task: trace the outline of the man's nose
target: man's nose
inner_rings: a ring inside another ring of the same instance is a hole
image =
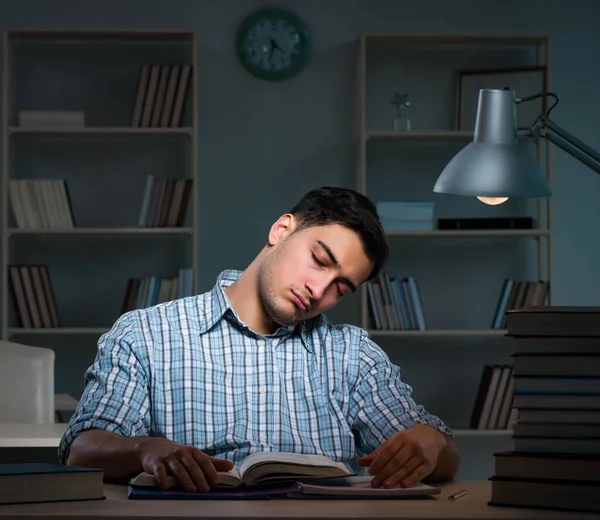
[[[324,281],[314,281],[307,285],[307,290],[312,301],[313,300],[318,300],[322,298],[326,290],[328,285],[328,281],[322,280]]]

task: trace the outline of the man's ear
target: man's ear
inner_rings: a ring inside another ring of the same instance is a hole
[[[293,214],[287,213],[283,215],[271,226],[268,237],[268,245],[271,246],[275,245],[289,236],[297,227],[297,221]]]

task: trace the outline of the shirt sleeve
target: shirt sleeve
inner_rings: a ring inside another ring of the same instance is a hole
[[[439,418],[427,412],[423,406],[416,404],[411,395],[413,389],[401,380],[400,368],[391,363],[385,352],[365,335],[362,339],[358,350],[359,362],[358,378],[350,397],[350,413],[353,431],[355,432],[357,449],[362,454],[368,454],[397,432],[407,429],[417,424],[426,424],[451,437],[453,433]]]
[[[150,412],[147,372],[144,361],[148,358],[136,354],[130,317],[126,314],[117,320],[111,329],[99,339],[95,361],[86,371],[84,379],[85,387],[77,407],[59,444],[58,457],[61,464],[66,464],[69,449],[74,439],[82,432],[93,429],[100,429],[113,432],[125,436],[146,436],[150,429]]]

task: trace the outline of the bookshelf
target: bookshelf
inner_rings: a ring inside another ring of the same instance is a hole
[[[546,303],[550,303],[552,285],[550,200],[510,200],[498,206],[486,206],[474,198],[443,196],[433,192],[433,185],[447,162],[473,138],[473,131],[460,129],[456,122],[458,71],[518,67],[543,67],[543,86],[547,88],[549,77],[549,44],[546,36],[363,33],[358,37],[356,71],[356,188],[376,202],[434,202],[433,228],[421,230],[389,230],[390,256],[386,270],[392,277],[415,277],[418,284],[426,325],[425,330],[384,329],[376,326],[366,285],[358,291],[358,322],[402,369],[403,377],[413,389],[415,398],[433,413],[442,417],[454,430],[464,453],[462,478],[483,478],[493,474],[491,453],[510,447],[510,429],[471,429],[469,424],[484,364],[509,364],[511,349],[504,328],[492,328],[492,320],[505,278],[549,281]],[[535,224],[531,229],[436,229],[437,218],[531,216]],[[398,131],[393,128],[394,107],[391,102],[395,92],[408,93],[411,130]],[[522,143],[536,158],[550,178],[550,147],[541,140],[524,138]],[[535,92],[517,92],[524,97]]]
[[[197,292],[198,244],[198,210],[194,195],[198,182],[197,133],[198,93],[196,35],[191,31],[169,30],[125,30],[18,29],[5,31],[3,52],[2,271],[2,338],[55,349],[57,391],[79,397],[83,372],[94,359],[97,340],[121,315],[130,279],[142,280],[136,289],[140,295],[146,279],[146,302],[157,301],[159,287],[165,287],[159,298],[176,295],[178,291]],[[41,306],[53,299],[60,323],[25,324],[13,290],[10,267],[15,265],[44,266],[50,275],[51,291],[33,288],[41,316]],[[37,204],[37,226],[24,218],[25,213],[34,211],[26,203]],[[62,113],[62,119],[46,120],[47,112]],[[135,301],[132,296],[129,303],[148,306],[141,297]],[[20,217],[14,202],[20,200]],[[13,181],[25,181],[20,188]]]

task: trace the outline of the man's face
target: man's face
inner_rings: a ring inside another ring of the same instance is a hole
[[[262,302],[267,312],[275,322],[282,326],[290,326],[312,317],[333,307],[345,296],[355,291],[358,286],[365,281],[374,266],[366,255],[357,233],[343,226],[337,224],[304,228],[295,232],[296,222],[292,216],[284,215],[272,226],[269,236],[270,247],[259,268],[259,289]]]

